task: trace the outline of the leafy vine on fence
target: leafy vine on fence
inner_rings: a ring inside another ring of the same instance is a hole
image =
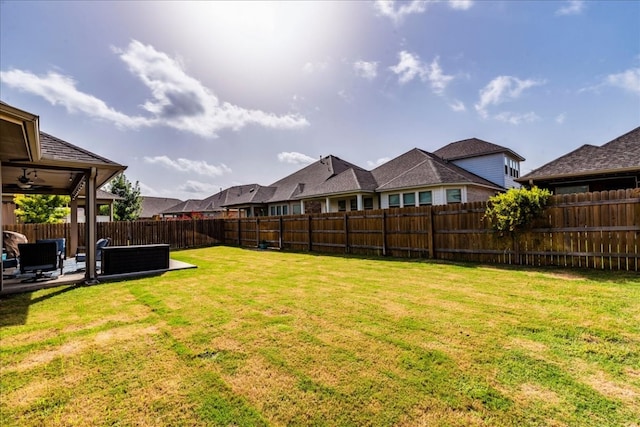
[[[502,233],[507,232],[511,234],[515,234],[528,228],[534,219],[540,216],[549,201],[551,194],[550,190],[534,187],[530,189],[522,188],[517,189],[513,188],[504,193],[497,194],[489,199],[486,208],[484,218],[489,221],[493,229]]]

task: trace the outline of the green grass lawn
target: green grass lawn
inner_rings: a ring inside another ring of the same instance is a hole
[[[217,247],[172,253],[172,257],[198,265],[198,269],[170,272],[161,276],[82,287],[53,288],[0,300],[1,426],[137,425],[201,426],[476,426],[639,426],[640,414],[640,278],[637,274],[549,269],[540,270],[396,260],[334,257]]]

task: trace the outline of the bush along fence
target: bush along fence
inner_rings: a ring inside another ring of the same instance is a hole
[[[353,254],[540,266],[555,266],[612,270],[640,271],[640,189],[614,191],[552,196],[548,206],[527,231],[515,234],[501,233],[493,230],[485,217],[486,203],[482,202],[449,205],[272,217],[98,223],[98,237],[111,237],[114,245],[167,243],[174,249],[224,244],[248,247],[266,246],[286,250]],[[47,237],[69,237],[68,224],[11,225],[5,228],[25,234],[30,241]],[[84,228],[80,227],[79,241],[84,241]]]

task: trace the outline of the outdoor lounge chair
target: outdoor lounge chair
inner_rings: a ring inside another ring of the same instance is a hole
[[[110,244],[111,240],[110,238],[102,238],[97,241],[96,246],[96,261],[101,261],[102,257],[102,249]],[[78,262],[86,262],[86,252],[80,252],[86,249],[83,247],[79,247],[75,257],[76,264]]]
[[[51,279],[52,275],[46,273],[58,270],[58,245],[53,241],[48,242],[34,243],[23,243],[18,245],[20,253],[20,274],[33,273],[34,277],[23,281],[36,281],[44,278]]]
[[[57,246],[58,256],[58,265],[60,269],[60,274],[63,274],[64,265],[64,261],[66,258],[66,238],[55,238],[53,239],[40,239],[36,240],[36,243],[55,242]]]

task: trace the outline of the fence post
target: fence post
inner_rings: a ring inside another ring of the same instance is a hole
[[[386,220],[387,216],[385,210],[383,210],[382,215],[382,255],[385,256],[387,255],[387,239]]]
[[[348,217],[347,212],[344,212],[344,229],[345,237],[344,235],[345,243],[345,253],[348,254],[350,250],[349,245],[349,236],[348,221]]]
[[[435,257],[435,249],[434,245],[435,243],[433,221],[433,206],[429,206],[427,221],[427,225],[428,229],[427,228],[429,248],[428,253],[429,258],[434,259]]]
[[[281,215],[279,218],[279,239],[278,237],[279,243],[279,249],[281,250],[283,246],[283,218]]]
[[[238,212],[238,246],[241,246],[241,220]]]
[[[260,243],[260,234],[259,219],[260,218],[256,217],[255,225],[256,229],[256,245],[257,247]]]
[[[312,215],[309,215],[308,218],[308,251],[311,252],[312,252]]]

